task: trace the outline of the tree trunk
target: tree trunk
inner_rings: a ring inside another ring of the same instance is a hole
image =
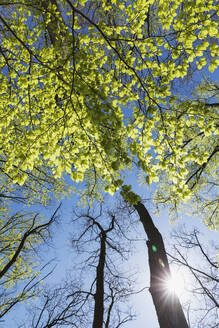
[[[103,230],[101,233],[101,242],[100,240],[101,245],[100,250],[99,261],[96,272],[96,285],[95,302],[94,311],[93,328],[102,328],[103,326],[104,306],[104,271],[106,252],[106,234]]]
[[[175,295],[168,294],[167,290],[165,287],[165,282],[170,276],[170,271],[167,257],[162,237],[160,233],[153,223],[152,219],[144,205],[140,203],[134,206],[139,215],[141,221],[143,225],[148,238],[147,244],[149,257],[150,277],[150,291],[156,311],[160,328],[189,328],[185,318],[181,305],[177,296]]]
[[[61,58],[64,62],[65,61],[69,53],[69,49],[65,31],[62,29],[60,23],[61,25],[61,22],[64,27],[66,25],[64,21],[58,5],[57,0],[43,0],[39,2],[39,6],[41,6],[45,10],[42,14],[45,21],[46,21],[48,14],[52,10],[48,10],[49,6],[51,5],[55,6],[56,10],[59,15],[60,21],[53,15],[51,16],[51,20],[47,25],[47,30],[51,44],[55,47],[55,46],[59,48],[61,54]],[[60,62],[60,67],[61,65],[62,67],[63,62]],[[60,58],[58,58],[59,60],[60,61]]]

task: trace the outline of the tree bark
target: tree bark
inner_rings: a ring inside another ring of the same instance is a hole
[[[181,305],[177,296],[175,295],[168,294],[167,290],[165,287],[165,282],[170,276],[170,272],[169,265],[166,253],[162,236],[158,230],[155,226],[150,215],[147,210],[143,204],[139,202],[138,204],[134,206],[138,213],[141,221],[143,225],[148,238],[147,244],[149,257],[150,277],[150,291],[156,311],[160,328],[189,328],[185,318]]]
[[[106,232],[102,230],[101,235],[101,239],[100,241],[101,245],[100,250],[99,261],[96,272],[96,285],[95,302],[94,311],[93,328],[102,328],[103,326],[104,306],[104,269],[105,265],[106,249]]]

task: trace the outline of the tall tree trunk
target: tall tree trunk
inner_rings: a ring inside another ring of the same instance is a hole
[[[100,242],[101,244],[99,257],[99,261],[96,272],[96,285],[95,302],[94,311],[93,328],[102,328],[103,326],[104,306],[104,269],[105,265],[106,249],[106,235],[105,231],[101,231],[101,238]]]
[[[158,230],[155,226],[150,215],[145,207],[142,203],[138,203],[135,207],[139,215],[141,221],[143,225],[148,238],[147,244],[149,257],[150,277],[150,291],[156,311],[160,327],[161,328],[189,328],[185,318],[181,305],[177,296],[168,294],[165,286],[165,282],[170,276],[170,271],[167,257],[162,236]]]
[[[58,47],[61,54],[61,58],[58,59],[64,61],[59,63],[62,65],[68,56],[68,55],[70,51],[68,45],[68,43],[66,37],[66,33],[62,27],[61,26],[61,25],[66,26],[65,21],[64,21],[58,5],[57,0],[40,0],[39,3],[39,7],[43,8],[43,12],[42,14],[45,22],[48,16],[48,13],[52,12],[49,9],[50,4],[51,5],[55,7],[59,17],[60,21],[53,15],[51,16],[51,20],[48,22],[46,27],[49,37],[51,43],[54,47]]]

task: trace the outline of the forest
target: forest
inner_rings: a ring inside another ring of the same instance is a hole
[[[217,1],[212,0],[0,0],[0,297],[0,328],[121,328],[149,327],[154,328],[216,328],[218,324],[219,291],[217,231],[219,223],[217,190],[218,184],[218,117],[219,99],[218,68],[219,59]]]

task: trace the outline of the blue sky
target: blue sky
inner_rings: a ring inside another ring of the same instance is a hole
[[[52,258],[56,258],[55,262],[56,266],[54,272],[45,282],[51,284],[62,282],[68,270],[73,271],[75,259],[74,252],[71,247],[71,234],[73,227],[71,221],[73,217],[73,210],[75,207],[76,199],[73,195],[70,199],[64,199],[60,213],[60,224],[53,228],[54,239],[52,248],[43,247],[40,254],[41,258],[44,263]],[[155,224],[163,236],[167,248],[170,241],[169,234],[173,228],[177,228],[181,225],[185,224],[190,231],[194,225],[203,233],[205,241],[212,240],[217,240],[217,233],[208,230],[201,221],[199,217],[190,217],[183,213],[182,218],[172,225],[169,222],[169,215],[167,209],[161,211],[159,215],[153,214],[154,208],[151,202],[147,202],[146,205],[153,219]],[[124,265],[130,270],[137,272],[137,277],[138,281],[136,285],[136,291],[149,286],[150,279],[147,252],[147,248],[145,243],[146,237],[140,222],[133,237],[141,239],[135,243],[136,250],[129,260],[130,261]],[[144,328],[146,323],[151,328],[159,328],[155,310],[153,305],[151,296],[147,288],[142,293],[131,296],[131,302],[133,305],[133,310],[137,316],[137,320],[127,323],[124,327],[129,328],[140,327]],[[4,318],[5,322],[0,324],[0,328],[14,327],[16,328],[18,323],[25,322],[27,318],[24,311],[25,307],[22,303],[13,309],[10,315]],[[155,185],[150,187],[139,187],[136,183],[136,174],[135,172],[129,176],[130,184],[135,185],[134,191],[142,195],[143,198],[149,198],[153,192]],[[54,208],[58,202],[54,200],[50,206],[45,210],[45,214],[49,215],[53,212]],[[113,202],[110,202],[113,208]],[[136,215],[135,219],[139,220]]]

